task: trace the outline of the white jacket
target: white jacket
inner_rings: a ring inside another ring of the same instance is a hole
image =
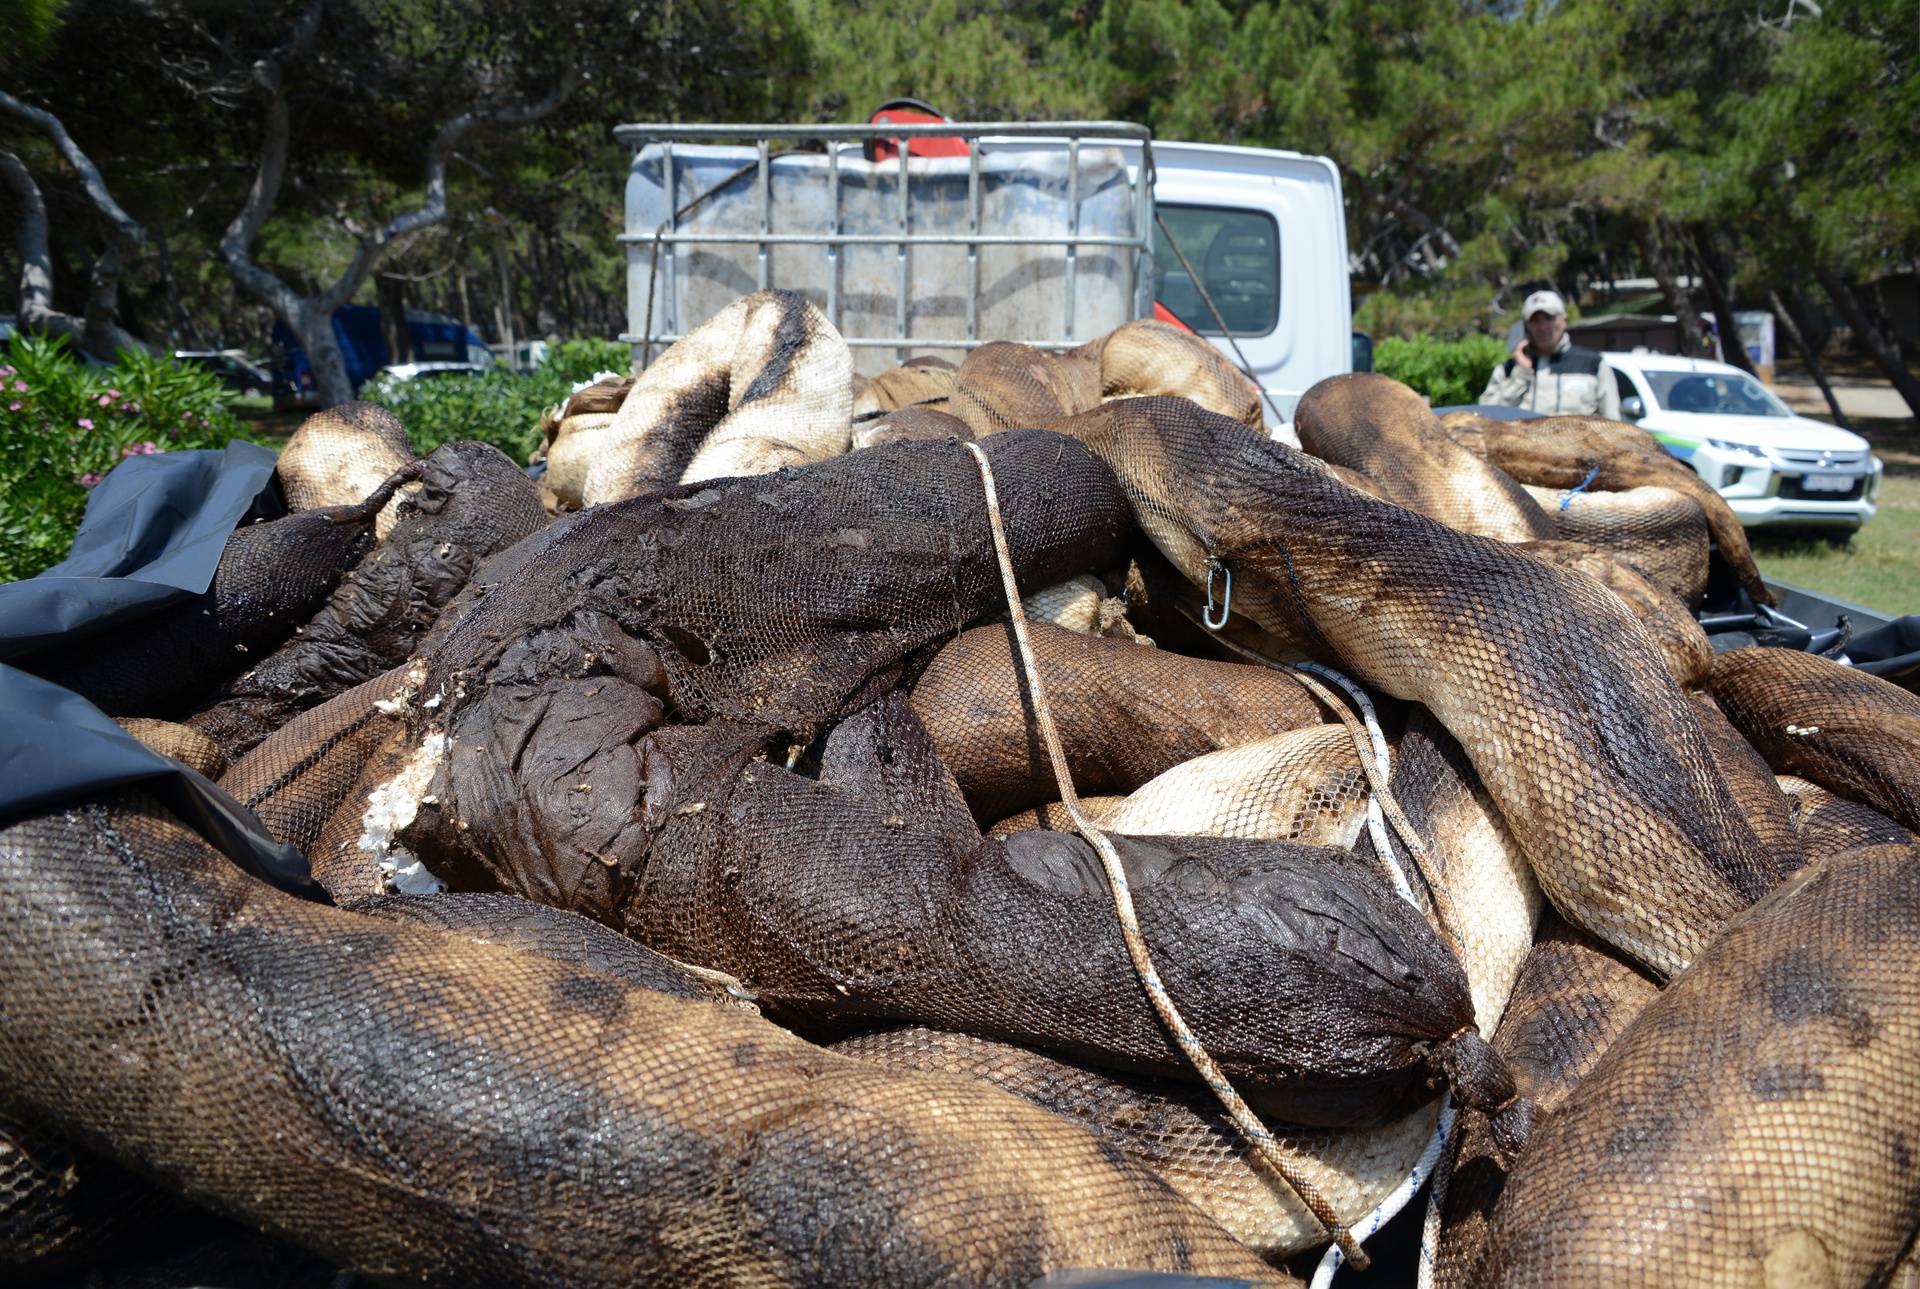
[[[1613,371],[1598,352],[1573,345],[1570,337],[1564,335],[1553,353],[1545,358],[1533,356],[1533,368],[1524,367],[1511,357],[1495,367],[1479,399],[1480,403],[1518,407],[1547,414],[1595,414],[1615,420],[1620,420],[1619,394]]]

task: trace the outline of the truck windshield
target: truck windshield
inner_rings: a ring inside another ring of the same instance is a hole
[[[1167,228],[1155,227],[1155,298],[1200,334],[1222,334],[1185,265],[1166,239],[1169,230],[1233,335],[1265,335],[1273,330],[1279,317],[1279,235],[1275,219],[1263,212],[1241,208],[1160,204],[1156,207]]]
[[[1659,405],[1671,411],[1749,416],[1788,417],[1793,414],[1779,400],[1755,380],[1743,374],[1732,374],[1647,370],[1644,374]]]

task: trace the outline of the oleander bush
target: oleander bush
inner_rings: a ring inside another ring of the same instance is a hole
[[[90,489],[116,464],[131,456],[164,451],[225,447],[231,439],[253,437],[227,407],[221,379],[209,371],[159,355],[122,350],[113,366],[91,366],[61,339],[19,333],[0,346],[0,582],[29,577],[64,559],[83,515]]]

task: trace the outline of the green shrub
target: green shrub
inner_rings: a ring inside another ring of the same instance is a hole
[[[17,334],[0,351],[0,582],[32,576],[66,557],[85,508],[89,489],[112,467],[129,456],[178,449],[223,448],[231,439],[249,437],[227,407],[221,380],[209,371],[159,356],[123,351],[113,367],[90,367],[69,349],[64,339]]]
[[[1457,340],[1385,338],[1375,348],[1375,370],[1407,385],[1428,398],[1433,407],[1466,404],[1476,402],[1495,365],[1505,360],[1509,352],[1499,340],[1489,336],[1471,336]]]
[[[613,341],[573,340],[554,344],[541,368],[528,374],[496,370],[472,376],[446,376],[402,381],[380,376],[362,388],[360,398],[387,406],[399,417],[417,451],[425,454],[448,442],[471,439],[492,443],[517,463],[525,463],[538,444],[538,426],[546,411],[566,398],[574,385],[607,371],[626,374],[630,361],[630,347]]]

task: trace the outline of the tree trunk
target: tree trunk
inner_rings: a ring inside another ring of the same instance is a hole
[[[1710,263],[1699,243],[1695,241],[1692,248],[1694,262],[1715,314],[1715,325],[1722,342],[1723,360],[1752,375],[1758,376],[1739,332],[1733,301],[1725,289],[1723,280]]]
[[[1770,302],[1778,314],[1788,335],[1799,350],[1811,375],[1827,403],[1835,423],[1843,428],[1851,428],[1825,372],[1815,346],[1810,343],[1793,310],[1789,309],[1778,292],[1769,293]]]
[[[1912,415],[1920,416],[1920,382],[1904,365],[1897,350],[1874,324],[1848,282],[1831,268],[1816,269],[1816,276],[1869,355],[1905,401]]]
[[[0,175],[15,192],[20,212],[16,233],[16,250],[21,264],[16,300],[17,325],[23,329],[42,327],[53,313],[52,263],[48,240],[49,224],[47,210],[41,192],[23,162],[11,152],[0,152]]]
[[[499,289],[498,304],[498,328],[507,351],[509,368],[517,371],[517,352],[515,348],[515,337],[512,294],[509,273],[509,262],[504,227],[497,232],[495,247]]]
[[[1672,302],[1680,332],[1680,346],[1683,357],[1698,354],[1702,330],[1701,321],[1686,290],[1681,288],[1665,232],[1659,223],[1647,226],[1645,243],[1653,275],[1662,292]]]
[[[314,377],[316,392],[323,406],[331,406],[353,400],[355,392],[329,311],[324,313],[310,300],[294,297],[285,309],[277,307],[275,311],[298,339],[306,355]]]
[[[163,229],[155,236],[155,248],[158,256],[169,314],[172,319],[171,329],[176,348],[205,348],[202,336],[185,309],[180,295],[178,279],[172,263],[169,239]]]
[[[523,125],[538,121],[559,108],[582,82],[584,74],[578,66],[566,69],[550,94],[539,103],[474,109],[456,114],[440,126],[427,150],[424,200],[417,208],[401,213],[361,238],[350,262],[331,286],[317,296],[301,297],[276,274],[253,261],[250,249],[274,206],[286,172],[291,130],[281,60],[303,52],[317,33],[322,14],[321,0],[314,0],[304,12],[291,39],[276,55],[254,64],[254,81],[266,95],[267,109],[257,172],[245,204],[229,225],[220,243],[220,253],[236,283],[274,311],[300,339],[309,359],[319,395],[328,405],[352,399],[353,391],[331,322],[334,312],[351,300],[393,244],[443,220],[447,213],[446,162],[468,130],[481,125]]]
[[[387,362],[393,364],[411,362],[413,357],[410,332],[407,326],[406,312],[407,306],[406,282],[402,278],[388,274],[378,274],[375,279],[382,335],[387,351]]]
[[[126,244],[117,239],[94,261],[79,343],[86,352],[107,356],[114,355],[127,347],[132,336],[113,322],[118,306],[118,290],[125,263]]]
[[[544,339],[557,331],[557,320],[552,306],[557,292],[554,280],[551,246],[547,244],[542,230],[534,228],[529,239],[535,289],[535,310],[533,336]]]
[[[0,177],[14,190],[20,206],[20,220],[16,235],[21,268],[16,309],[16,325],[23,330],[44,330],[50,334],[68,337],[76,349],[109,358],[123,349],[147,349],[143,343],[112,321],[114,298],[123,261],[124,240],[117,239],[96,264],[87,318],[77,318],[56,309],[53,304],[53,270],[48,238],[49,218],[39,187],[17,155],[0,150]]]

